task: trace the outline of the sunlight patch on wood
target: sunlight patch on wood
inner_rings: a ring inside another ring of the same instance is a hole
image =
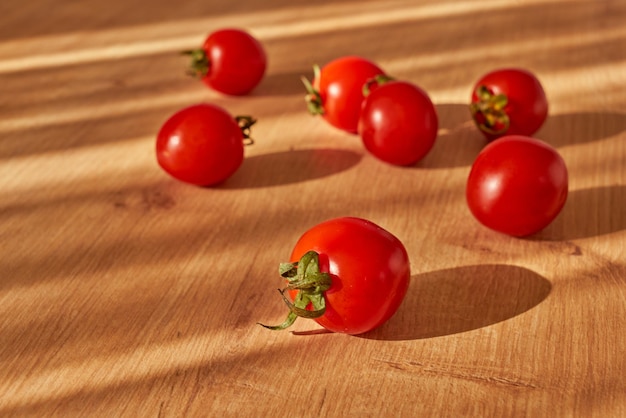
[[[78,106],[65,109],[53,108],[50,113],[41,112],[35,115],[30,114],[24,117],[3,118],[0,122],[0,132],[8,132],[38,127],[70,123],[113,116],[124,115],[135,112],[171,106],[181,106],[207,100],[206,89],[195,89],[190,91],[172,92],[133,99],[119,100],[109,103],[95,102],[95,104]]]
[[[209,31],[224,27],[245,27],[262,41],[336,31],[372,27],[381,25],[462,15],[471,12],[485,12],[495,10],[508,10],[513,13],[516,5],[507,0],[469,1],[446,3],[434,3],[417,6],[398,1],[385,3],[383,8],[375,4],[360,4],[356,14],[353,5],[325,5],[306,8],[287,8],[259,13],[194,19],[182,21],[113,29],[95,32],[79,32],[45,37],[45,42],[40,38],[17,39],[0,44],[0,55],[11,57],[0,61],[0,73],[7,73],[94,62],[181,51],[198,46],[206,32],[198,33],[194,28],[204,28]],[[48,53],[31,54],[39,49],[41,44],[45,44]],[[546,4],[546,0],[530,0],[523,4]],[[282,23],[265,26],[256,23],[265,21]],[[76,45],[92,45],[89,49],[73,47]],[[293,19],[293,16],[308,16],[308,19]],[[129,40],[120,44],[119,39]]]
[[[625,64],[619,62],[585,66],[584,67],[564,69],[547,73],[537,73],[550,103],[561,103],[566,102],[568,98],[575,94],[577,99],[574,103],[579,106],[581,102],[580,95],[584,94],[588,97],[584,103],[587,108],[612,108],[610,92],[614,91],[624,85],[626,81]],[[472,83],[465,85],[442,89],[428,89],[429,96],[436,103],[469,103]],[[553,105],[549,111],[580,110],[584,109],[562,109],[562,105],[557,108]],[[390,63],[390,67],[396,66],[396,64],[403,65],[403,63]],[[613,77],[606,77],[610,73]],[[572,88],[573,84],[577,88]]]
[[[180,106],[200,101],[206,100],[206,91],[202,89],[176,93],[168,92],[164,94],[134,99],[119,100],[111,103],[99,103],[66,109],[55,108],[49,113],[44,112],[26,117],[6,117],[0,121],[0,132],[11,132],[19,130],[114,116],[171,106]],[[588,92],[588,105],[592,107],[611,105],[607,101],[611,96],[610,92],[618,90],[625,83],[624,64],[618,62],[594,65],[590,63],[588,67],[564,69],[548,73],[537,73],[551,102],[556,102],[558,98],[566,98],[573,93],[572,85],[577,84],[576,95],[582,91]],[[470,90],[470,84],[445,88],[428,88],[428,94],[435,103],[464,103],[469,100]],[[384,66],[390,74],[421,68],[427,60],[413,58],[384,62]],[[440,58],[431,57],[432,61]],[[598,94],[604,91],[608,94]],[[611,73],[613,77],[606,76]],[[448,59],[454,59],[451,55]]]
[[[160,344],[137,348],[127,353],[121,353],[115,356],[97,357],[83,361],[77,364],[71,364],[37,373],[33,373],[19,380],[0,382],[0,391],[4,394],[0,410],[18,408],[51,400],[72,396],[82,392],[90,392],[120,385],[137,383],[143,380],[165,375],[176,370],[202,366],[213,361],[230,361],[224,355],[207,349],[215,345],[217,340],[223,337],[215,329],[210,335],[193,337],[177,341],[170,341]]]
[[[510,56],[516,60],[521,55],[536,53],[542,47],[535,38],[526,40],[519,40],[512,44],[508,44],[501,47],[490,45],[461,50],[455,49],[447,51],[422,55],[413,55],[403,59],[381,63],[389,74],[411,72],[418,70],[424,70],[449,66],[462,65],[466,63],[475,61],[479,58],[485,62],[490,58],[496,58],[500,59]],[[560,35],[554,35],[550,38],[549,49],[555,50],[572,48],[578,50],[604,44],[613,41],[618,41],[626,39],[626,26],[593,31],[589,33],[585,32],[584,36]],[[623,66],[625,61],[616,64]],[[593,67],[594,63],[588,63]]]
[[[42,153],[4,160],[0,166],[0,196],[5,204],[10,200],[10,195],[34,192],[51,188],[67,188],[72,191],[74,186],[80,183],[84,187],[91,187],[96,183],[102,188],[102,184],[113,179],[122,177],[137,180],[143,178],[145,173],[157,169],[153,137],[141,137],[110,143]],[[136,157],[131,159],[127,158],[128,154]]]

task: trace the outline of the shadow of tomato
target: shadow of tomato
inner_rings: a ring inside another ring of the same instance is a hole
[[[611,185],[613,186],[596,187],[570,191],[566,203],[558,217],[548,226],[543,230],[532,236],[531,239],[550,241],[569,240],[605,235],[626,230],[626,185]]]
[[[477,329],[498,323],[522,314],[542,302],[549,294],[552,287],[550,282],[540,275],[528,269],[516,266],[496,264],[467,266],[414,275],[408,292],[400,308],[389,321],[371,332],[361,335],[364,338],[380,340],[409,340],[430,338],[455,334]]]
[[[270,73],[265,75],[265,76],[258,86],[251,92],[250,96],[270,96],[274,97],[279,96],[283,96],[300,95],[304,98],[306,90],[301,80],[302,75],[309,78],[312,73],[312,69],[308,68],[303,68],[302,70],[298,71],[282,73]],[[301,105],[303,111],[306,111],[306,105],[303,98]]]
[[[439,129],[437,138],[433,147],[427,155],[412,167],[418,169],[431,169],[452,168],[470,166],[487,142],[473,122],[468,105],[464,104],[437,104],[436,108],[439,120]]]
[[[296,183],[326,177],[349,169],[357,164],[362,159],[362,155],[352,151],[336,149],[307,149],[305,150],[295,150],[265,154],[245,158],[241,166],[236,173],[222,184],[219,188],[232,189],[257,188],[275,186]]]
[[[611,112],[578,112],[562,114],[549,115],[545,123],[541,128],[534,136],[541,139],[558,148],[570,145],[586,143],[601,140],[621,133],[626,130],[626,114]]]

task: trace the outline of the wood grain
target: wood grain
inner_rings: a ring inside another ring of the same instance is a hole
[[[626,416],[626,210],[626,3],[620,0],[352,1],[188,1],[182,3],[90,0],[65,4],[36,0],[0,8],[0,416],[244,416],[617,417]],[[563,211],[550,227],[530,238],[517,239],[486,230],[471,217],[463,198],[468,169],[485,142],[468,117],[467,103],[471,87],[480,74],[502,65],[530,68],[542,81],[550,103],[550,117],[536,136],[558,148],[570,172],[570,195]],[[282,320],[284,307],[275,293],[280,281],[276,271],[302,232],[319,221],[345,215],[365,217],[390,230],[405,243],[412,263],[412,282],[402,307],[388,323],[362,337],[328,333],[311,321],[297,320],[293,332],[274,333],[255,324]],[[366,153],[358,138],[338,131],[305,112],[300,75],[311,75],[311,67],[345,54],[360,54],[378,62],[388,73],[422,86],[436,103],[441,129],[432,153],[412,168],[385,165]],[[235,114],[252,114],[259,119],[240,171],[218,188],[198,188],[176,182],[159,169],[154,156],[155,134],[168,115],[185,106],[204,101],[219,104]],[[246,28],[263,42],[269,57],[268,73],[260,86],[247,98],[224,97],[185,76],[185,61],[177,52],[197,46],[208,32],[231,25]]]

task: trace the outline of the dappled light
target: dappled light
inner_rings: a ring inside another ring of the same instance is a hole
[[[626,2],[593,0],[379,1],[190,1],[182,3],[90,0],[59,6],[48,0],[37,0],[19,7],[5,7],[0,41],[0,416],[203,416],[283,416],[288,407],[294,416],[339,416],[347,412],[365,416],[479,415],[577,416],[626,414],[623,399],[626,340],[619,337],[626,323],[624,244],[626,240]],[[527,68],[540,78],[549,102],[549,117],[535,135],[559,151],[569,170],[569,200],[552,224],[528,238],[514,238],[486,229],[473,218],[464,199],[471,164],[487,142],[474,123],[468,107],[473,83],[489,69],[511,66]],[[368,218],[392,232],[405,244],[411,263],[411,286],[402,306],[389,322],[360,338],[326,332],[311,320],[298,320],[292,332],[274,333],[256,323],[283,314],[275,293],[283,284],[277,265],[288,260],[295,241],[311,226],[339,215]],[[426,157],[407,168],[384,163],[366,151],[358,134],[342,132],[307,111],[302,76],[313,79],[313,66],[346,55],[361,55],[379,64],[390,76],[418,84],[433,100],[439,121],[438,139]],[[180,108],[203,102],[214,103],[236,116],[248,115],[258,120],[251,128],[253,144],[244,146],[244,162],[234,175],[215,187],[195,187],[172,178],[156,164],[155,137],[164,121]],[[245,28],[263,44],[269,61],[264,80],[247,96],[219,94],[186,73],[189,61],[179,52],[199,47],[208,32],[225,27]]]

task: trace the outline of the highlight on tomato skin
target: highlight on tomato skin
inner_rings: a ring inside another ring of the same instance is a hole
[[[158,163],[163,170],[180,181],[200,186],[214,186],[229,178],[242,164],[244,156],[244,129],[237,119],[224,109],[214,104],[203,103],[190,106],[180,110],[169,117],[159,130],[156,142],[156,154]],[[254,119],[249,118],[249,125],[255,123]]]
[[[568,170],[565,162],[559,153],[550,145],[538,139],[526,136],[513,135],[502,137],[488,144],[479,154],[471,167],[466,186],[466,202],[473,216],[483,225],[493,230],[516,237],[524,237],[539,232],[550,224],[560,213],[566,202],[568,194]]]
[[[251,92],[262,80],[265,74],[267,66],[267,55],[261,42],[245,30],[237,28],[224,28],[210,33],[205,40],[200,48],[183,52],[191,57],[190,74],[200,78],[206,86],[224,94],[238,96],[245,95]]]
[[[434,145],[438,132],[438,116],[434,105],[425,91],[413,83],[388,79],[376,84],[366,97],[361,110],[358,128],[359,134],[366,149],[373,155],[379,159],[390,164],[401,166],[407,166],[415,164],[427,155]]]
[[[392,318],[404,299],[410,283],[410,264],[407,252],[401,241],[390,232],[366,219],[351,217],[340,217],[322,222],[307,230],[298,240],[293,249],[289,263],[282,263],[279,272],[288,285],[281,292],[283,299],[289,308],[287,319],[280,325],[264,327],[276,330],[286,329],[299,317],[310,318],[329,331],[353,335],[365,333],[380,326]]]
[[[528,70],[520,68],[501,68],[489,72],[480,77],[472,89],[469,109],[476,126],[489,141],[493,140],[506,135],[519,135],[530,136],[536,133],[544,123],[548,116],[548,101],[543,87],[536,75]]]

